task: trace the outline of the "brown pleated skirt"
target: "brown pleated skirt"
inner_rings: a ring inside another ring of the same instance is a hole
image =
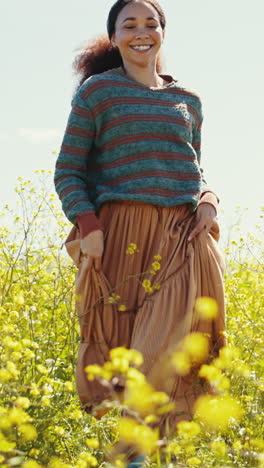
[[[204,389],[192,381],[193,375],[183,377],[178,375],[166,376],[163,372],[167,354],[190,332],[197,331],[210,334],[211,349],[216,353],[224,343],[225,318],[223,280],[223,260],[218,248],[219,227],[215,222],[210,233],[203,231],[190,242],[186,241],[194,223],[195,215],[188,204],[172,207],[161,207],[143,203],[116,201],[104,204],[101,208],[99,217],[105,229],[105,245],[102,270],[98,273],[93,269],[87,272],[87,260],[81,256],[78,232],[74,227],[67,240],[66,245],[68,252],[78,266],[78,272],[76,278],[77,311],[79,318],[81,338],[76,368],[76,384],[82,406],[89,408],[111,397],[108,389],[96,381],[88,382],[84,368],[90,364],[103,365],[109,358],[109,349],[121,346],[138,350],[143,354],[144,362],[141,370],[158,390],[167,392],[172,400],[176,403],[177,414],[171,415],[171,424],[180,419],[190,419],[194,400]],[[194,312],[194,305],[197,297],[208,296],[216,299],[219,309],[218,317],[213,320],[200,320]],[[150,271],[156,255],[161,255],[161,267],[155,276],[150,273],[141,276],[140,273]],[[160,285],[160,289],[150,293],[145,291],[142,281],[148,279]],[[110,304],[108,300],[110,293],[114,291],[120,298],[117,304]],[[130,243],[136,244],[137,250],[132,256],[126,252]],[[127,306],[125,311],[117,310],[121,304]]]

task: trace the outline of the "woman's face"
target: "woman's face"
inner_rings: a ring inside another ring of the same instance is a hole
[[[118,15],[115,26],[115,32],[111,39],[113,45],[117,47],[122,57],[124,66],[128,65],[136,65],[141,67],[145,67],[152,63],[155,64],[164,36],[164,32],[160,23],[159,14],[151,4],[143,1],[132,1],[125,6]]]

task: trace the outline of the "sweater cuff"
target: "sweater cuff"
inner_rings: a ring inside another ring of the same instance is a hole
[[[206,203],[212,205],[215,209],[217,215],[217,211],[219,200],[216,194],[213,192],[207,191],[209,192],[206,192],[202,193],[200,200],[198,204],[199,205]]]
[[[76,224],[79,230],[81,239],[83,238],[90,233],[96,230],[104,230],[103,226],[99,219],[96,217],[95,213],[91,212],[92,213],[86,213],[82,215],[80,215],[77,219]]]

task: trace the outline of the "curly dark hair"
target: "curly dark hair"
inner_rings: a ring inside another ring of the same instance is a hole
[[[102,73],[113,68],[117,68],[123,65],[122,58],[117,48],[113,47],[110,40],[115,31],[115,26],[117,18],[122,9],[129,3],[136,0],[117,0],[111,8],[107,20],[107,29],[108,35],[102,35],[93,39],[80,49],[81,51],[74,60],[73,65],[73,69],[80,77],[77,89],[79,88],[86,79],[93,75]],[[165,15],[161,7],[156,0],[142,0],[145,2],[150,4],[155,8],[159,15],[161,27],[164,31],[166,24]],[[159,55],[157,62],[157,72],[161,74],[162,68],[161,58]]]

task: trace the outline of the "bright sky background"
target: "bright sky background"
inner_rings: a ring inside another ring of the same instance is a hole
[[[209,184],[221,198],[222,221],[225,229],[236,219],[235,207],[249,208],[249,214],[245,215],[243,227],[247,230],[254,230],[260,206],[264,206],[264,152],[263,147],[264,127],[264,54],[263,22],[264,14],[264,0],[183,0],[160,0],[168,19],[167,34],[164,49],[166,72],[173,75],[181,84],[198,91],[202,99],[204,112],[202,164]],[[59,150],[70,109],[70,103],[76,82],[71,65],[77,49],[83,42],[99,33],[104,33],[107,15],[113,0],[15,0],[8,2],[0,0],[1,98],[0,148],[2,165],[0,184],[1,205],[5,203],[13,203],[16,198],[14,188],[17,177],[22,176],[30,180],[36,169],[54,170],[56,156],[52,153]]]

